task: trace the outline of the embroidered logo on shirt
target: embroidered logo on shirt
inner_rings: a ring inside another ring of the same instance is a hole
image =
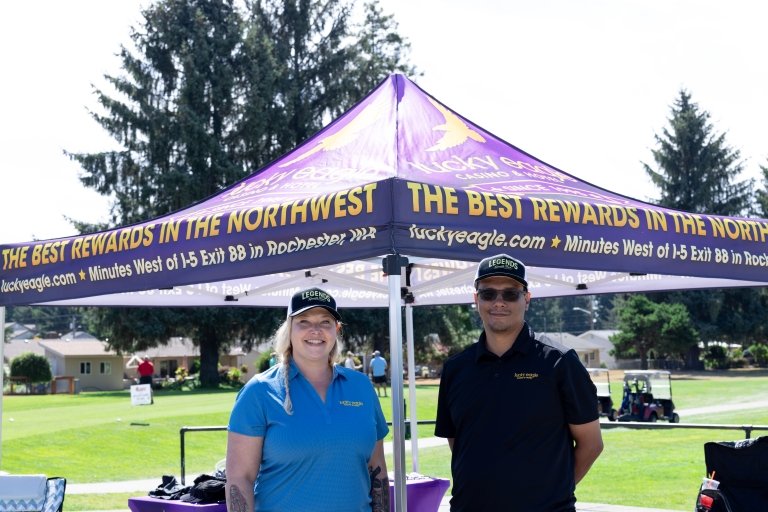
[[[360,407],[364,405],[364,403],[360,401],[341,400],[339,403],[343,406],[348,407]]]
[[[515,379],[520,380],[531,380],[535,379],[539,377],[539,373],[533,373],[522,372],[518,373],[514,374]]]

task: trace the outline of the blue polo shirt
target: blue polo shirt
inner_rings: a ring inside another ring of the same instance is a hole
[[[373,375],[377,377],[383,376],[386,374],[387,364],[386,360],[380,356],[376,356],[371,360],[370,365],[371,370]]]
[[[230,418],[228,430],[242,435],[264,437],[263,456],[254,488],[255,508],[260,512],[312,512],[370,511],[370,478],[367,465],[376,443],[387,435],[388,428],[374,389],[366,375],[337,365],[333,366],[333,376],[324,403],[292,361],[290,367],[290,394],[293,405],[293,415],[287,414],[283,407],[285,395],[284,379],[279,365],[253,377],[238,394]]]
[[[435,436],[454,438],[451,463],[453,480],[451,512],[539,512],[572,512],[575,508],[575,492],[573,441],[568,425],[587,423],[598,419],[596,390],[586,370],[574,351],[563,345],[536,340],[533,332],[526,324],[511,348],[500,357],[488,350],[484,331],[477,342],[446,361],[442,371],[437,408]]]

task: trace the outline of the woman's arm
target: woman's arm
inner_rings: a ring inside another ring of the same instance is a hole
[[[383,440],[378,440],[368,462],[368,467],[371,480],[371,487],[370,492],[372,500],[372,512],[389,512],[389,483],[383,444]]]
[[[229,431],[227,443],[226,466],[226,503],[228,512],[254,512],[254,496],[253,492],[254,484],[260,468],[264,438],[247,436]]]

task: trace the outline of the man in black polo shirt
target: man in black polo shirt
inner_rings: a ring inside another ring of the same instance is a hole
[[[523,262],[504,254],[481,260],[476,273],[474,299],[484,329],[477,343],[447,360],[442,371],[438,402],[435,435],[447,438],[452,452],[452,512],[575,512],[575,486],[586,474],[603,449],[595,387],[575,352],[565,346],[538,341],[524,319],[530,300]]]

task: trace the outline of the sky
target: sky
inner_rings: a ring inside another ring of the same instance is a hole
[[[657,147],[655,138],[668,124],[670,108],[683,88],[702,109],[708,112],[716,133],[725,133],[727,145],[740,151],[745,170],[742,177],[760,179],[759,165],[768,165],[765,121],[768,117],[768,68],[764,62],[768,43],[768,4],[752,0],[540,0],[534,1],[510,0],[380,0],[381,8],[395,16],[401,34],[411,42],[410,61],[424,73],[412,79],[433,96],[478,125],[550,165],[603,188],[642,200],[654,200],[659,194],[643,170],[642,162],[654,165],[651,150]],[[141,22],[140,10],[149,0],[40,0],[5,4],[0,22],[0,53],[4,67],[0,92],[0,243],[28,242],[77,234],[67,218],[90,222],[107,221],[108,201],[79,183],[80,168],[62,152],[94,152],[115,148],[114,141],[90,118],[89,111],[97,108],[92,86],[104,87],[103,74],[121,74],[116,52],[129,41],[129,30]]]

